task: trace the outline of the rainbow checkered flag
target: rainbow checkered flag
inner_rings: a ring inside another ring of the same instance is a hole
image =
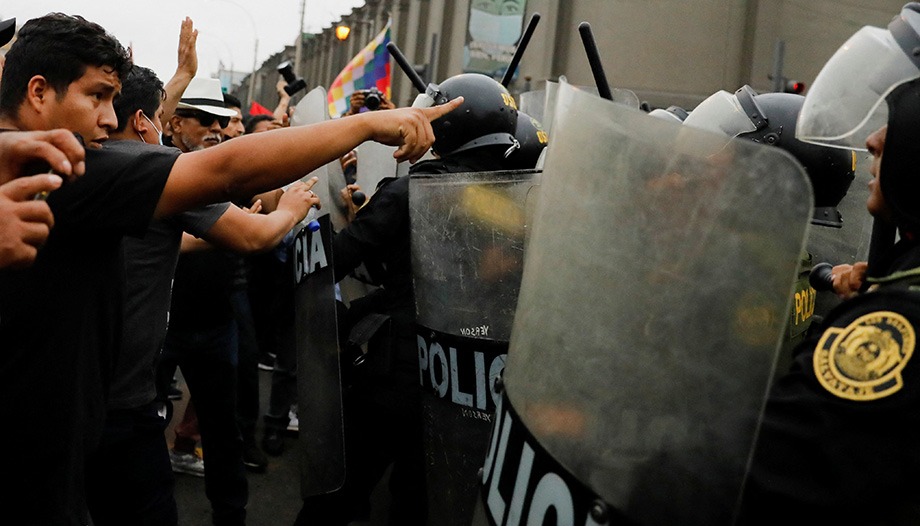
[[[335,117],[341,116],[349,107],[351,94],[357,91],[375,87],[385,95],[387,99],[391,99],[391,74],[389,56],[386,46],[390,41],[390,20],[385,27],[364,49],[359,52],[337,76],[328,91],[328,101],[330,116]]]

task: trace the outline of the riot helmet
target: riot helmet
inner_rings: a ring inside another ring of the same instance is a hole
[[[885,29],[869,26],[865,26],[848,39],[822,68],[808,93],[797,127],[797,137],[801,140],[853,149],[864,150],[867,137],[885,124],[889,107],[881,102],[899,85],[920,77],[920,3],[910,1]]]
[[[884,154],[879,174],[879,185],[886,203],[898,225],[914,231],[920,230],[920,203],[918,199],[920,164],[915,145],[920,133],[920,60],[920,3],[912,2],[905,5],[887,28],[863,27],[848,40],[823,67],[807,96],[798,123],[797,137],[804,140],[837,146],[847,144],[865,149],[866,138],[888,123]]]
[[[814,207],[813,224],[838,228],[842,227],[842,216],[836,207],[846,194],[855,176],[856,157],[854,151],[803,142],[796,138],[796,122],[806,97],[789,93],[769,93],[759,94],[745,84],[732,95],[724,91],[718,92],[701,103],[684,121],[685,125],[725,134],[734,137],[781,148],[795,157],[804,168],[812,184],[814,195]]]
[[[452,112],[432,122],[432,128],[436,139],[432,149],[441,157],[487,146],[503,146],[507,148],[506,157],[520,146],[515,136],[518,117],[518,112],[515,101],[505,87],[490,77],[476,73],[467,73],[448,78],[436,87],[439,96],[435,100],[452,100],[460,96],[464,97],[464,103]]]
[[[521,147],[505,159],[505,167],[509,169],[520,170],[535,168],[541,155],[547,146],[549,138],[539,121],[519,110],[515,136]]]
[[[649,115],[655,117],[659,118],[680,124],[685,121],[689,114],[683,107],[672,105],[666,108],[656,108],[649,112]]]

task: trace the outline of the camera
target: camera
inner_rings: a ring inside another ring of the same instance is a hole
[[[369,88],[371,89],[361,91],[365,94],[364,105],[368,110],[373,111],[379,109],[381,103],[384,96],[383,93],[376,88]]]
[[[306,88],[306,84],[305,80],[296,76],[293,71],[293,67],[289,60],[278,65],[277,69],[287,83],[283,90],[290,96],[292,96],[296,93]]]

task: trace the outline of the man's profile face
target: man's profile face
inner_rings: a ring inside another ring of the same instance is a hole
[[[222,133],[225,139],[229,139],[237,137],[244,133],[245,129],[242,123],[242,115],[241,108],[229,107],[236,112],[234,116],[230,117],[230,121],[227,127],[222,129]]]
[[[174,145],[184,152],[188,152],[200,150],[214,146],[220,143],[222,138],[221,127],[217,120],[213,120],[208,126],[202,125],[198,118],[191,116],[181,116],[177,115],[173,120],[173,141]],[[202,112],[198,114],[203,116],[207,119],[211,116]]]
[[[873,178],[868,184],[870,192],[867,202],[867,209],[873,216],[885,219],[890,219],[890,213],[881,190],[879,181],[881,165],[887,132],[887,126],[884,126],[868,137],[867,142],[867,148],[873,158],[869,171]]]
[[[116,72],[107,67],[87,66],[85,74],[71,83],[63,94],[58,93],[49,84],[43,96],[42,115],[45,129],[64,128],[80,134],[88,146],[98,146],[108,138],[109,133],[117,127],[117,118],[113,105],[113,99],[120,92],[121,82]]]

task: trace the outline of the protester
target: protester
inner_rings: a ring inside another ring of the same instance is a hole
[[[98,443],[122,317],[120,239],[127,234],[142,234],[152,217],[165,217],[212,202],[254,194],[284,185],[335,159],[367,139],[400,146],[395,155],[398,160],[417,160],[427,151],[434,139],[429,122],[454,109],[460,101],[438,108],[389,111],[385,119],[372,114],[237,139],[204,151],[182,154],[156,149],[134,156],[102,146],[117,123],[112,103],[131,64],[124,48],[101,27],[80,17],[53,14],[26,22],[8,53],[0,87],[0,129],[45,130],[62,127],[81,134],[87,145],[86,176],[51,193],[47,201],[55,218],[55,227],[30,269],[0,271],[0,340],[5,344],[0,360],[0,391],[5,402],[0,418],[30,431],[31,446],[41,455],[12,455],[5,467],[6,475],[17,483],[3,492],[0,501],[12,522],[19,524],[87,523],[83,462]],[[17,451],[22,445],[8,432],[0,442],[6,451]],[[252,155],[253,151],[273,152],[269,155]]]

